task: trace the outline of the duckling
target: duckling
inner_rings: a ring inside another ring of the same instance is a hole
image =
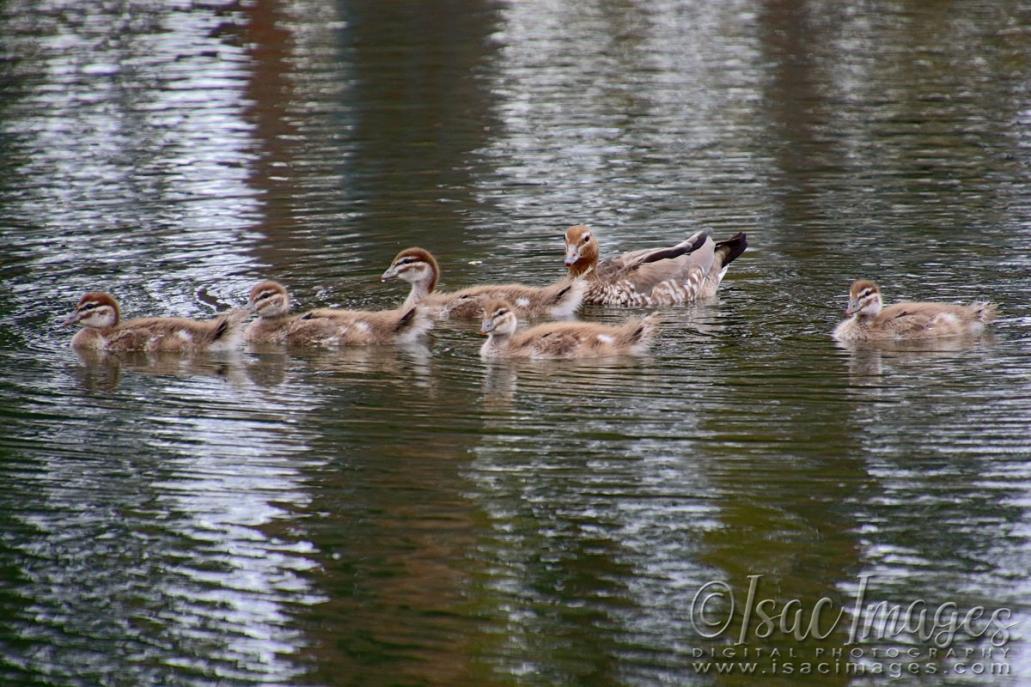
[[[285,287],[276,281],[263,281],[253,287],[249,295],[249,306],[258,313],[259,319],[247,328],[246,340],[253,344],[282,344],[313,347],[361,346],[390,343],[408,343],[414,341],[432,327],[432,322],[421,308],[416,306],[403,307],[397,310],[363,311],[328,308],[315,309],[300,315],[290,315],[290,297]]]
[[[479,351],[483,358],[514,358],[547,359],[591,358],[622,355],[640,355],[646,352],[657,332],[659,317],[654,313],[642,319],[632,318],[618,326],[579,322],[551,322],[517,332],[518,320],[515,310],[504,300],[490,299],[483,303],[481,333],[489,337]]]
[[[280,282],[265,280],[255,285],[249,292],[248,307],[259,316],[248,325],[244,333],[244,340],[250,344],[284,344],[290,327],[298,316],[290,314],[291,302],[287,290]]]
[[[434,291],[441,272],[435,257],[425,249],[414,247],[399,252],[381,278],[384,282],[399,279],[412,284],[404,305],[409,306],[417,303],[427,308],[435,318],[475,319],[481,316],[483,298],[501,298],[512,304],[519,317],[530,319],[549,318],[564,319],[575,314],[582,302],[586,284],[580,279],[564,279],[548,286],[538,287],[516,284],[478,285],[450,293]]]
[[[298,346],[363,346],[381,344],[411,344],[433,327],[432,320],[421,306],[409,306],[393,310],[375,311],[364,311],[323,308],[309,311],[292,322],[287,333],[286,340],[288,344]]]
[[[584,303],[637,307],[678,305],[713,296],[722,280],[730,263],[747,249],[746,234],[739,233],[724,241],[716,242],[705,232],[697,232],[682,242],[667,248],[637,250],[599,262],[599,247],[596,233],[585,225],[575,225],[565,231],[565,264],[571,276],[586,278],[588,284]]]
[[[72,348],[114,352],[129,351],[209,351],[234,349],[239,346],[242,336],[241,323],[250,315],[248,311],[240,309],[229,310],[210,320],[197,320],[175,317],[156,317],[121,320],[119,304],[109,292],[90,292],[82,296],[73,312],[64,321],[65,325],[79,324],[84,327],[71,340]]]
[[[921,339],[981,334],[985,325],[996,319],[997,305],[986,302],[976,302],[970,305],[918,302],[903,302],[884,307],[879,285],[872,281],[860,278],[851,285],[846,319],[834,329],[833,338],[844,342],[887,340]]]

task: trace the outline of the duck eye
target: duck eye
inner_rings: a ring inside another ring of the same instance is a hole
[[[509,311],[506,309],[500,309],[496,311],[495,310],[494,317],[499,317],[508,314]]]
[[[99,306],[96,302],[85,303],[82,307],[81,305],[81,310],[92,310]]]
[[[272,292],[268,291],[260,293],[256,300],[259,301],[264,300],[272,296],[273,294]]]
[[[587,234],[582,237],[581,242],[582,244],[586,244],[590,239],[591,238],[590,234]]]

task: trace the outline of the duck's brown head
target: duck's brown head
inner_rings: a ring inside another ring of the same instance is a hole
[[[565,265],[573,277],[579,276],[589,271],[597,262],[599,255],[599,247],[594,233],[587,225],[575,225],[565,231]]]

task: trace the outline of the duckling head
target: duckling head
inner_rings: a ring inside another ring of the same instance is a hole
[[[848,307],[846,311],[846,316],[875,317],[880,313],[883,304],[879,286],[871,280],[861,279],[853,282],[850,289]]]
[[[439,267],[436,260],[430,252],[424,249],[416,247],[410,247],[397,254],[388,268],[382,275],[381,280],[385,282],[397,279],[413,284],[423,284],[426,288],[426,292],[432,292],[436,285],[439,275]]]
[[[483,318],[480,331],[481,335],[509,336],[516,331],[518,324],[517,318],[511,306],[507,302],[498,300],[488,300],[483,305]]]
[[[286,315],[290,309],[290,301],[288,293],[285,287],[277,281],[266,280],[259,283],[252,288],[249,294],[248,307],[262,317],[268,318]]]
[[[85,327],[106,328],[115,326],[120,318],[120,311],[116,300],[111,294],[104,292],[90,292],[82,296],[74,310],[64,321],[64,325],[72,325],[77,323]]]

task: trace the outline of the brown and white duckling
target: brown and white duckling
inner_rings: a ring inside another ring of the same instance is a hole
[[[244,333],[244,340],[251,344],[284,344],[290,327],[298,315],[290,315],[291,301],[287,290],[281,283],[271,280],[265,280],[255,285],[249,292],[248,307],[259,316],[248,325]]]
[[[861,279],[851,285],[846,319],[835,328],[833,335],[836,340],[848,342],[886,340],[906,340],[971,335],[983,333],[985,324],[992,322],[997,316],[997,305],[986,302],[976,302],[970,305],[918,302],[903,302],[884,307],[879,286],[873,281]]]
[[[642,319],[633,318],[618,326],[580,322],[550,322],[517,332],[518,318],[510,304],[502,300],[489,300],[483,303],[481,333],[489,336],[479,352],[483,358],[515,358],[548,359],[590,358],[624,355],[640,355],[646,352],[656,334],[659,321],[658,315],[654,313]]]
[[[381,311],[365,311],[322,308],[309,311],[299,317],[291,324],[287,336],[287,344],[299,346],[364,346],[382,344],[411,344],[433,327],[432,320],[420,305]]]
[[[251,289],[248,305],[259,314],[259,319],[249,327],[246,333],[247,342],[255,344],[285,344],[293,346],[320,347],[359,346],[413,342],[432,327],[432,321],[420,307],[410,306],[394,310],[366,311],[325,308],[315,309],[299,315],[290,315],[290,299],[286,288],[278,282],[263,281]]]
[[[599,262],[600,252],[596,232],[585,225],[575,225],[565,231],[565,264],[571,276],[586,278],[587,286],[584,303],[637,307],[678,305],[714,296],[730,263],[747,249],[746,234],[739,233],[724,241],[716,242],[705,232],[698,232],[672,247],[632,251]]]
[[[212,319],[202,320],[174,317],[156,317],[121,320],[119,304],[109,292],[90,292],[82,296],[73,312],[63,321],[67,325],[79,324],[84,327],[71,339],[72,348],[102,351],[204,351],[227,350],[238,347],[242,337],[241,323],[251,314],[243,309],[229,310]]]
[[[414,247],[400,251],[382,276],[383,281],[399,279],[412,285],[404,304],[409,306],[417,303],[429,309],[433,316],[442,318],[475,319],[480,317],[483,298],[501,298],[511,303],[519,317],[527,319],[552,318],[570,318],[581,306],[586,285],[579,279],[565,279],[545,287],[537,287],[520,284],[495,284],[472,286],[453,292],[440,292],[435,290],[440,274],[440,268],[434,256],[425,249]]]

